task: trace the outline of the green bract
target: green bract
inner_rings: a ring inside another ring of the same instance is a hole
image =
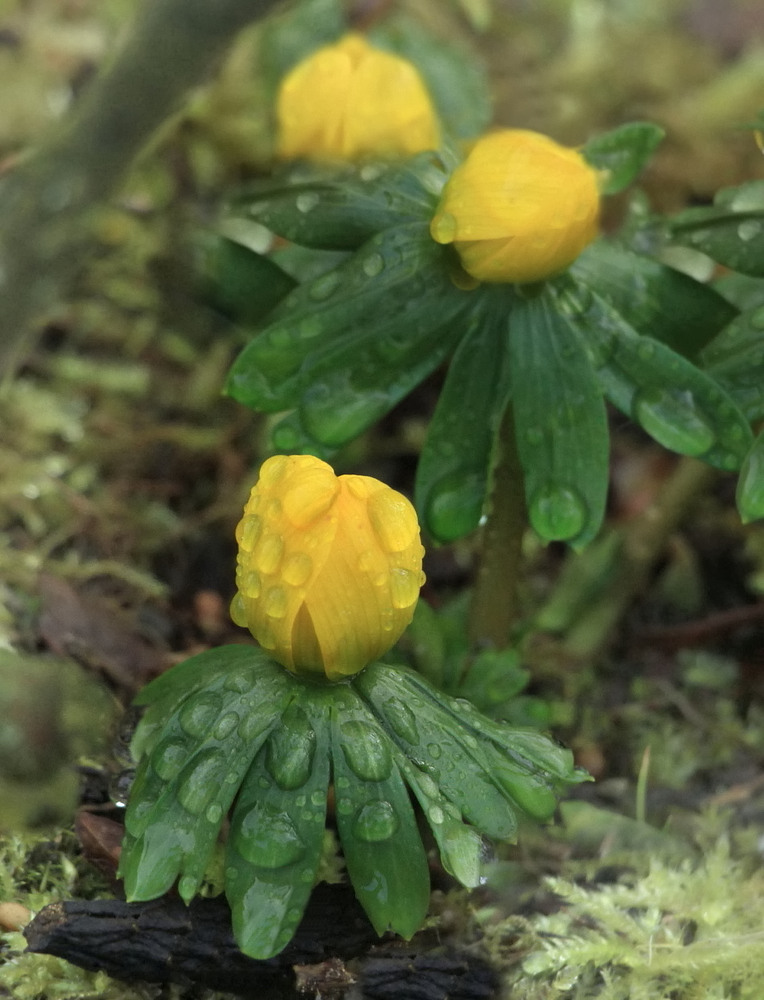
[[[542,820],[552,816],[558,789],[587,777],[573,767],[571,754],[537,732],[513,729],[484,717],[468,703],[439,693],[414,671],[375,662],[348,682],[330,685],[295,678],[255,647],[230,646],[203,652],[172,669],[142,691],[137,702],[149,706],[134,736],[133,749],[139,764],[126,815],[126,835],[120,865],[128,900],[145,900],[161,895],[174,885],[187,903],[199,891],[224,821],[231,814],[225,846],[225,885],[238,946],[253,957],[267,958],[282,950],[294,934],[316,879],[326,819],[329,784],[334,788],[336,823],[350,880],[378,934],[391,929],[409,938],[423,922],[429,901],[429,871],[410,793],[421,808],[448,871],[466,886],[478,885],[482,834],[501,840],[514,840],[521,816]]]
[[[401,163],[372,164],[331,174],[298,168],[245,194],[230,210],[238,220],[253,219],[304,250],[296,269],[288,250],[282,252],[298,285],[272,310],[231,369],[228,393],[254,409],[283,414],[271,433],[273,449],[328,455],[374,424],[444,360],[452,358],[419,462],[415,493],[421,519],[433,538],[448,542],[476,529],[484,512],[499,424],[511,406],[531,523],[542,538],[564,540],[580,548],[594,537],[602,522],[607,491],[609,448],[605,401],[614,405],[666,448],[727,470],[745,469],[739,492],[742,514],[749,519],[764,513],[764,499],[757,485],[762,444],[753,451],[749,421],[764,415],[761,303],[743,315],[721,292],[637,249],[683,241],[751,274],[763,273],[761,185],[753,184],[722,196],[718,206],[682,214],[667,230],[648,218],[630,222],[622,238],[601,239],[588,247],[565,273],[534,286],[480,285],[466,280],[452,248],[434,243],[427,230],[451,166],[441,154],[425,153]],[[654,126],[636,123],[591,140],[582,152],[603,173],[605,191],[616,192],[633,180],[662,135]]]

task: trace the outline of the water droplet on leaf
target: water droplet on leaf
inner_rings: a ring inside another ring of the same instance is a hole
[[[634,397],[633,408],[634,417],[653,438],[668,449],[690,456],[699,456],[704,454],[715,444],[716,436],[713,428],[699,411],[692,394],[689,390],[657,388],[639,390]]]
[[[390,774],[392,767],[392,757],[387,738],[382,732],[364,722],[353,720],[345,723],[341,729],[341,746],[348,766],[353,773],[362,780],[371,781],[385,780]]]
[[[737,233],[740,239],[745,242],[749,242],[762,234],[762,226],[761,222],[755,219],[749,219],[740,223],[737,229]]]
[[[372,843],[379,842],[389,839],[398,829],[399,821],[392,803],[385,800],[377,800],[366,804],[359,809],[353,821],[352,828],[353,833],[358,839]]]
[[[313,191],[305,191],[307,192],[302,192],[297,196],[295,204],[299,212],[306,214],[318,205],[320,199],[318,193]]]
[[[366,257],[362,263],[362,268],[367,277],[376,277],[382,272],[385,266],[385,262],[383,256],[378,252],[373,252]]]
[[[151,756],[151,764],[156,773],[165,781],[170,781],[176,776],[187,759],[189,755],[187,748],[180,742],[171,739],[157,744]]]
[[[185,732],[190,736],[200,738],[206,735],[217,720],[222,706],[221,697],[213,692],[202,692],[190,697],[183,706],[180,713],[180,723]]]
[[[390,726],[398,736],[413,745],[417,745],[420,739],[415,714],[409,706],[401,700],[393,697],[387,700],[384,704],[386,718]]]
[[[576,537],[585,528],[587,517],[587,509],[585,501],[575,489],[566,485],[556,485],[550,484],[537,491],[530,504],[529,515],[532,526],[541,537],[549,541],[556,540],[565,541]]]
[[[269,738],[267,746],[266,767],[276,783],[284,790],[294,790],[305,784],[311,772],[316,745],[316,734],[303,710],[297,705],[290,705],[281,721]]]
[[[305,854],[305,845],[288,814],[274,808],[267,803],[256,803],[236,827],[233,836],[236,849],[246,860],[259,867],[276,869],[295,863]]]
[[[193,762],[192,768],[189,773],[185,775],[177,790],[177,799],[190,814],[197,815],[202,813],[219,790],[218,774],[220,763],[219,754],[214,753],[199,754]]]

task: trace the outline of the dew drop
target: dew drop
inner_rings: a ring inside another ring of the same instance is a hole
[[[306,191],[299,194],[296,199],[295,203],[298,211],[304,214],[308,213],[318,205],[320,199],[318,193],[313,191]]]
[[[641,361],[649,361],[655,356],[655,345],[645,338],[641,338],[637,347],[637,354]]]
[[[185,774],[177,789],[177,799],[186,810],[193,815],[200,815],[219,791],[219,781],[220,759],[218,754],[214,753],[199,754],[192,763],[192,767],[188,774]]]
[[[226,690],[240,694],[244,694],[250,691],[252,687],[252,677],[250,673],[245,671],[240,670],[238,671],[232,671],[227,678],[224,686]]]
[[[387,737],[380,731],[364,722],[353,720],[345,723],[341,729],[341,747],[348,767],[358,778],[368,781],[384,781],[390,774],[392,767],[392,757]]]
[[[584,501],[576,490],[566,485],[548,484],[537,491],[530,504],[529,515],[532,526],[541,537],[547,540],[565,540],[572,539],[582,531],[586,523],[587,509]]]
[[[266,764],[267,769],[279,787],[285,790],[295,790],[305,784],[310,777],[316,745],[316,734],[305,712],[297,705],[290,705],[284,714],[280,724],[272,733],[267,743]]]
[[[165,781],[170,781],[176,776],[188,758],[188,751],[182,743],[172,740],[168,740],[158,743],[151,756],[151,764],[156,773]]]
[[[380,842],[388,839],[395,833],[399,826],[399,821],[392,803],[385,800],[377,800],[367,803],[359,809],[353,820],[352,827],[353,834],[359,839],[371,843]]]
[[[303,585],[309,578],[312,572],[313,566],[313,562],[310,556],[305,553],[297,552],[290,554],[285,561],[281,572],[281,576],[285,583],[291,586],[298,587]]]
[[[703,455],[714,445],[716,438],[714,430],[699,411],[692,394],[689,390],[669,389],[642,389],[636,393],[633,404],[633,416],[653,438],[665,447],[678,453],[693,456]]]
[[[207,809],[205,815],[208,822],[212,824],[218,824],[222,819],[223,810],[221,805],[217,803],[212,803]]]
[[[352,803],[350,799],[342,797],[336,799],[335,807],[338,814],[347,815],[352,811]]]
[[[362,268],[366,276],[370,278],[376,277],[384,270],[385,264],[383,256],[378,252],[373,252],[366,257],[362,263]]]
[[[236,529],[236,539],[238,544],[244,551],[249,552],[253,549],[262,528],[262,521],[257,515],[253,514],[242,518]]]
[[[253,560],[255,565],[259,571],[265,574],[271,574],[275,572],[279,565],[283,554],[283,542],[281,538],[274,534],[270,534],[263,537],[258,544],[253,553]]]
[[[273,326],[267,333],[267,345],[277,351],[281,351],[289,347],[292,341],[292,334],[290,329],[282,326]]]
[[[441,807],[437,805],[431,805],[427,811],[427,815],[431,823],[438,825],[442,824],[444,822],[445,816]]]
[[[222,704],[220,696],[213,692],[202,692],[188,698],[180,712],[180,723],[185,732],[190,736],[200,738],[206,735],[218,718]]]
[[[280,586],[274,586],[269,589],[266,594],[264,604],[265,614],[274,619],[282,619],[286,614],[288,604],[286,591]]]
[[[394,553],[406,550],[417,538],[418,527],[415,515],[409,502],[401,495],[389,490],[380,490],[368,498],[368,515],[372,528],[382,547],[387,553]]]
[[[435,781],[426,773],[422,773],[417,775],[416,781],[422,793],[433,800],[439,796],[439,790]]]
[[[305,853],[305,845],[288,814],[275,808],[267,803],[256,803],[235,828],[233,835],[235,848],[245,860],[259,867],[273,869],[281,868],[299,861]]]
[[[323,327],[320,317],[312,317],[304,320],[298,325],[297,330],[298,336],[304,340],[311,339],[321,334]]]
[[[269,718],[264,720],[262,715],[258,712],[254,712],[242,720],[238,728],[237,732],[239,736],[245,743],[253,741],[261,735],[263,731],[270,723]]]
[[[431,224],[430,231],[433,239],[438,243],[445,244],[453,242],[456,237],[458,226],[457,219],[450,213],[438,213],[433,219]]]
[[[456,473],[442,478],[432,486],[426,507],[426,521],[431,532],[441,542],[453,541],[471,532],[478,525],[482,511],[485,497],[485,480],[483,475]]]
[[[262,585],[261,576],[256,572],[250,571],[243,574],[237,581],[239,589],[243,597],[254,599],[258,598],[261,592]]]
[[[214,738],[218,740],[225,740],[234,730],[237,726],[240,720],[238,714],[234,712],[229,712],[222,716],[215,725],[213,731]]]
[[[315,301],[324,301],[330,297],[339,286],[341,279],[340,274],[336,271],[331,271],[315,279],[309,287],[309,297]]]
[[[442,753],[441,746],[437,743],[432,742],[428,744],[427,749],[431,757],[436,760],[440,758]]]
[[[749,242],[762,234],[762,226],[761,222],[755,219],[749,219],[740,223],[737,229],[738,237],[745,242]]]
[[[415,714],[409,706],[399,698],[391,697],[383,704],[387,721],[397,736],[413,745],[417,745],[420,739]]]
[[[416,602],[421,584],[420,579],[420,574],[403,568],[394,568],[390,574],[390,583],[391,603],[395,609],[406,609]]]

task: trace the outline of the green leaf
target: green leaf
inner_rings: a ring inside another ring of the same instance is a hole
[[[275,412],[299,406],[302,428],[318,442],[331,448],[350,440],[393,407],[446,356],[459,333],[458,318],[472,300],[453,285],[443,264],[442,249],[432,241],[425,226],[416,224],[385,231],[365,245],[346,264],[293,292],[274,314],[274,322],[249,344],[232,366],[227,391],[239,401],[255,409]]]
[[[511,316],[510,347],[513,405],[518,453],[523,469],[530,522],[544,540],[564,540],[579,548],[595,537],[604,516],[609,470],[609,438],[604,401],[591,364],[568,318],[557,307],[546,291],[535,298],[518,299]]]
[[[636,333],[626,320],[607,303],[586,288],[581,296],[573,287],[562,296],[561,308],[568,312],[592,358],[600,384],[612,403],[642,426],[658,443],[675,452],[696,457],[720,469],[730,470],[739,468],[752,441],[751,432],[745,417],[729,394],[715,380],[664,344]]]
[[[469,702],[451,698],[433,689],[425,680],[414,672],[384,664],[371,664],[353,680],[353,686],[364,698],[399,749],[419,772],[416,777],[420,789],[434,799],[439,791],[479,831],[498,840],[512,840],[516,835],[519,817],[525,814],[547,819],[554,808],[556,790],[564,784],[582,780],[582,776],[573,769],[572,755],[541,734],[514,729],[481,716]]]
[[[370,33],[370,41],[390,50],[407,59],[417,67],[428,88],[445,131],[451,139],[468,139],[476,136],[490,126],[493,113],[493,104],[490,86],[486,71],[477,53],[449,41],[442,35],[435,37],[422,27],[421,22],[404,14],[394,15],[386,19]]]
[[[635,329],[665,343],[676,351],[691,358],[695,357],[703,346],[736,316],[737,310],[714,289],[650,258],[608,241],[597,241],[585,250],[572,266],[570,272],[580,287],[586,287],[603,299]]]
[[[609,195],[618,193],[632,183],[650,159],[665,135],[665,131],[655,124],[646,122],[635,122],[625,124],[617,128],[592,138],[584,145],[581,151],[587,161],[596,168],[607,172],[602,187],[602,194]]]
[[[702,356],[704,370],[727,391],[750,421],[764,419],[764,305],[757,305],[742,314],[724,329],[705,349]]]
[[[153,732],[149,751],[139,725],[134,743],[146,750],[140,761],[125,818],[127,835],[119,865],[128,899],[151,899],[166,892],[180,875],[179,893],[187,902],[197,893],[221,826],[243,776],[286,702],[289,680],[280,665],[251,655],[254,650],[232,645],[192,659],[186,672],[190,690],[181,698],[174,697],[186,663],[174,668],[171,682],[158,677],[154,688],[144,700],[167,707],[169,697],[174,701],[159,733]],[[202,660],[207,660],[203,683],[199,674]],[[252,703],[267,706],[253,712]]]
[[[387,736],[371,715],[350,691],[335,693],[332,703],[332,763],[336,801],[337,825],[349,876],[356,894],[377,932],[381,934],[390,929],[408,939],[422,925],[427,912],[430,890],[429,872],[426,856],[408,793],[391,753]]]
[[[228,237],[206,232],[200,237],[202,290],[213,306],[239,324],[253,325],[262,319],[295,287],[296,282],[271,259]]]
[[[247,216],[281,236],[303,246],[332,250],[355,249],[382,230],[412,222],[429,222],[435,211],[439,195],[448,175],[447,168],[436,152],[423,152],[406,161],[368,162],[359,167],[331,168],[300,165],[274,179],[257,183],[238,196],[232,206],[233,215],[246,211]]]
[[[749,182],[736,188],[724,189],[717,194],[712,207],[690,208],[669,221],[668,236],[671,241],[701,251],[716,261],[734,270],[758,277],[764,276],[764,179]]]
[[[438,541],[449,542],[468,534],[477,528],[484,509],[489,482],[492,455],[499,424],[508,404],[510,388],[507,344],[508,334],[507,321],[513,298],[511,289],[503,287],[481,296],[487,307],[472,313],[469,326],[453,357],[428,430],[427,438],[418,463],[415,492],[416,505],[429,532]]]
[[[283,949],[293,936],[314,885],[322,848],[329,778],[328,702],[312,688],[293,689],[294,700],[247,772],[232,815],[226,851],[226,894],[231,906],[234,935],[241,950],[252,958],[268,959]]]
[[[743,523],[747,523],[764,518],[764,430],[756,438],[743,463],[740,473],[736,496],[737,504]]]

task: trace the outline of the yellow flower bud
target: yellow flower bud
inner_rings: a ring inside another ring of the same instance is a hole
[[[442,244],[454,243],[465,271],[478,281],[520,283],[541,281],[565,269],[598,234],[599,204],[598,174],[577,150],[563,146],[541,134],[524,130],[503,130],[482,137],[475,144],[463,164],[456,168],[446,185],[430,228],[433,239]]]
[[[275,456],[264,463],[235,532],[239,546],[236,580],[238,591],[230,608],[235,623],[247,627],[262,647],[292,672],[324,674],[333,681],[355,673],[390,649],[411,620],[424,577],[421,566],[423,553],[416,514],[408,499],[374,478],[355,475],[336,476],[330,466],[311,455]]]
[[[372,47],[361,35],[350,33],[335,44],[323,47],[298,64],[282,81],[277,102],[278,136],[277,154],[284,159],[304,157],[316,160],[355,160],[366,156],[407,155],[438,147],[440,138],[439,124],[428,92],[416,68],[404,58]]]

